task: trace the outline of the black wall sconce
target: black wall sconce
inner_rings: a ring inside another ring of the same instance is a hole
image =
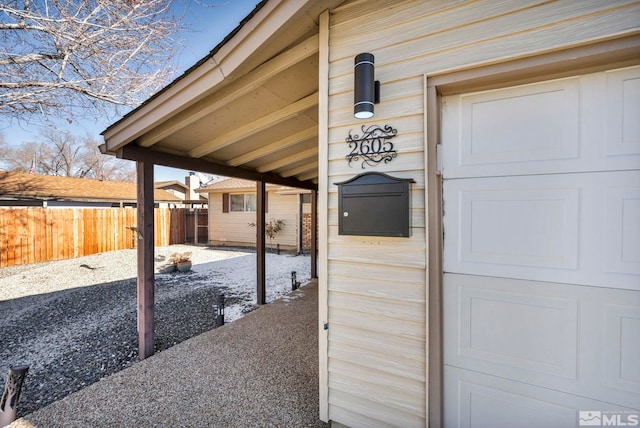
[[[354,116],[359,119],[367,119],[373,117],[374,113],[374,105],[380,102],[380,85],[379,81],[374,80],[374,55],[370,53],[360,53],[355,57],[354,78]]]

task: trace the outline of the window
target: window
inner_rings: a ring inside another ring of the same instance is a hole
[[[256,212],[256,194],[229,194],[230,204],[230,212]]]

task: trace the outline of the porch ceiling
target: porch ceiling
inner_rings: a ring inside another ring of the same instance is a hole
[[[317,182],[318,94],[318,58],[319,44],[317,19],[321,11],[340,1],[267,1],[260,4],[252,14],[206,58],[137,109],[103,132],[106,152],[136,161],[143,154],[156,164],[174,164],[184,160],[184,169],[192,169],[196,166],[209,165],[209,172],[250,179],[246,173],[265,175],[265,181],[277,177],[287,180],[306,182],[306,187]]]

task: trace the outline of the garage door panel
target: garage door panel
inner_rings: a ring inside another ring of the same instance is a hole
[[[443,186],[444,202],[444,272],[450,272],[515,278],[640,290],[640,221],[640,199],[636,196],[640,191],[640,170],[591,174],[571,174],[446,180]]]
[[[450,96],[442,98],[443,316],[444,412],[446,426],[513,426],[525,421],[531,426],[576,426],[578,421],[577,410],[640,410],[640,202],[640,66],[493,90]]]
[[[568,289],[559,284],[539,283],[528,281],[519,281],[492,277],[446,274],[444,278],[444,329],[458,335],[446,335],[443,354],[444,364],[510,378],[526,383],[558,388],[575,388],[582,380],[578,369],[579,335],[579,306],[585,303],[583,298],[569,294]],[[571,298],[559,298],[558,295],[571,295]]]
[[[606,235],[606,271],[612,273],[628,274],[637,276],[640,283],[640,187],[626,186],[622,187],[607,187],[606,203],[605,224],[609,226],[609,231]]]
[[[603,386],[608,388],[640,395],[640,306],[618,305],[609,304],[604,306],[604,317],[605,329],[603,345],[604,359],[604,373]]]
[[[445,396],[444,405],[444,427],[488,427],[497,428],[528,427],[569,427],[578,425],[580,411],[591,410],[623,412],[634,411],[634,407],[627,407],[529,385],[506,379],[452,367],[444,367],[444,389],[451,391],[451,395],[456,397],[455,401]]]
[[[606,150],[608,156],[631,155],[640,155],[640,74],[637,68],[607,72],[607,125]]]
[[[577,268],[578,226],[574,220],[579,212],[579,189],[526,189],[512,190],[494,189],[483,190],[459,191],[460,207],[460,258],[462,262],[538,267],[554,267],[572,269]]]
[[[577,338],[577,299],[561,299],[540,295],[522,294],[487,288],[462,287],[458,290],[457,303],[460,310],[455,324],[460,336],[457,345],[457,357],[521,368],[541,373],[576,379]],[[494,282],[492,278],[482,277],[478,281]],[[509,319],[508,325],[503,321]]]
[[[575,158],[578,154],[579,144],[579,80],[574,78],[529,87],[520,87],[465,96],[461,96],[461,141],[458,162],[462,165],[481,165],[501,163]]]
[[[443,291],[444,307],[444,331],[458,334],[444,334],[444,366],[456,367],[514,380],[523,383],[632,407],[640,403],[640,376],[637,366],[637,357],[640,351],[640,296],[640,292],[627,290],[612,290],[563,284],[466,275],[445,274]]]
[[[640,168],[640,104],[640,66],[625,69],[502,89],[447,97],[443,98],[442,132],[443,148],[443,177],[450,178],[520,175],[597,171],[630,170]]]

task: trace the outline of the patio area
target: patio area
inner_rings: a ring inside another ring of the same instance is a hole
[[[313,282],[270,304],[266,305],[223,327],[212,330],[174,346],[27,416],[14,422],[10,427],[116,427],[135,426],[142,427],[165,426],[197,427],[208,426],[242,427],[253,426],[322,427],[327,425],[318,420],[318,338],[317,281]]]

